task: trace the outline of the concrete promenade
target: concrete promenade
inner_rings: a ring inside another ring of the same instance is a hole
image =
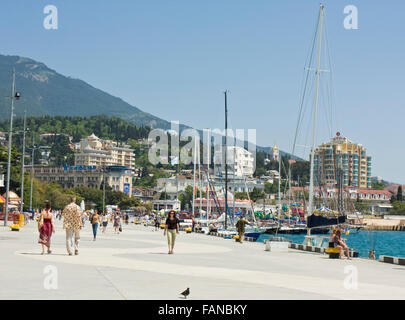
[[[191,291],[190,299],[214,300],[225,299],[405,299],[405,267],[362,259],[344,260],[330,260],[327,255],[291,250],[287,253],[266,252],[262,243],[237,243],[231,240],[198,234],[188,234],[181,232],[176,241],[175,254],[167,255],[167,243],[162,230],[155,232],[154,228],[131,224],[123,226],[123,233],[115,235],[110,224],[105,235],[99,232],[97,241],[92,241],[91,226],[87,223],[81,234],[80,251],[78,256],[68,256],[65,247],[65,233],[59,220],[52,241],[52,254],[40,255],[41,247],[37,242],[38,238],[37,223],[32,222],[17,232],[11,232],[8,227],[0,226],[0,299],[181,299],[178,294],[189,286]],[[47,265],[57,271],[57,289],[45,289]],[[356,269],[358,278],[358,289],[345,288],[345,278],[351,276],[345,272]]]

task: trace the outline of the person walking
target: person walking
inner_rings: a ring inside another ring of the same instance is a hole
[[[175,244],[176,234],[179,234],[179,220],[176,216],[175,210],[171,210],[166,220],[164,232],[165,237],[167,233],[168,245],[169,250],[168,254],[173,254],[174,244]]]
[[[45,211],[41,212],[38,223],[39,237],[38,244],[39,242],[42,246],[42,253],[40,254],[44,255],[45,251],[45,246],[48,248],[47,251],[49,255],[52,252],[50,247],[51,243],[51,239],[52,233],[55,233],[54,221],[54,217],[52,213],[50,211],[50,203],[46,201],[45,207]]]
[[[93,234],[93,241],[96,241],[97,232],[99,224],[100,217],[97,210],[94,210],[94,212],[91,216],[90,218],[90,222],[92,226]]]
[[[82,219],[81,221],[82,213],[80,207],[76,203],[76,197],[71,197],[71,203],[66,206],[63,211],[63,215],[64,219],[63,223],[63,227],[66,231],[66,248],[69,255],[73,255],[72,254],[71,246],[73,245],[73,236],[74,238],[74,251],[75,255],[79,254],[78,248],[79,249],[80,230],[82,227]]]
[[[156,214],[155,217],[155,231],[158,231],[160,227],[161,219],[160,215],[158,214]]]
[[[114,232],[117,234],[121,233],[120,232],[120,230],[119,230],[121,226],[121,218],[119,213],[117,212],[114,217]]]
[[[238,230],[239,242],[242,243],[243,243],[244,239],[245,229],[246,224],[250,224],[249,223],[246,219],[245,220],[241,214],[239,218],[239,219],[236,224],[237,232]]]
[[[128,225],[129,223],[129,216],[128,212],[125,212],[124,217],[125,224]]]
[[[102,228],[102,233],[105,233],[107,225],[108,225],[108,215],[105,213],[103,213],[102,218],[102,224],[103,230]]]

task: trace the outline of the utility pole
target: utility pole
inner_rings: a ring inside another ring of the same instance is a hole
[[[105,173],[106,169],[104,167],[103,169],[103,213],[105,213],[105,178],[106,180]]]
[[[21,176],[22,174],[21,183],[21,198],[20,211],[21,215],[23,213],[24,195],[24,179],[25,161],[25,145],[26,127],[26,109],[24,112],[24,119],[23,138],[23,142],[22,161],[22,167]]]
[[[17,92],[15,92],[15,69],[13,69],[12,86],[11,102],[10,123],[9,133],[8,150],[8,160],[7,177],[6,196],[4,224],[4,226],[7,226],[8,219],[9,205],[9,198],[10,184],[11,164],[11,160],[12,138],[13,121],[14,113],[14,100],[18,100],[20,98],[20,94]]]
[[[194,152],[193,170],[193,189],[192,206],[192,216],[195,217],[195,199],[196,191],[195,193],[196,183],[195,178],[196,178],[195,174],[196,168],[196,164],[197,142],[195,138],[194,143],[194,149],[193,154]]]
[[[30,211],[32,211],[32,205],[33,187],[34,169],[34,152],[35,148],[34,141],[34,131],[32,134],[32,147],[31,164],[31,170],[30,187],[30,203],[29,208],[30,206]]]

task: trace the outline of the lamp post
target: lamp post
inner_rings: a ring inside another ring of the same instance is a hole
[[[103,213],[105,213],[105,177],[106,179],[105,174],[105,170],[107,169],[103,168],[103,205],[102,203],[103,207]]]
[[[22,166],[21,177],[22,175],[21,182],[21,197],[20,210],[20,214],[24,213],[23,212],[23,208],[24,200],[23,202],[24,190],[24,178],[25,160],[25,145],[26,127],[26,109],[24,112],[24,121],[23,138],[23,142],[22,161]]]
[[[20,94],[19,92],[15,92],[15,69],[13,69],[12,91],[11,100],[11,104],[10,125],[9,131],[8,152],[8,161],[7,176],[6,197],[6,203],[4,222],[4,226],[7,226],[9,207],[8,209],[9,201],[10,182],[11,164],[11,160],[12,138],[12,131],[14,112],[14,100],[18,100],[20,98]]]
[[[32,211],[32,205],[33,187],[34,169],[34,153],[35,149],[34,140],[34,131],[32,134],[32,147],[31,164],[31,169],[30,186],[30,203],[29,208],[30,206],[30,211]]]

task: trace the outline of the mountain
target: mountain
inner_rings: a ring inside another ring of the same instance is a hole
[[[138,126],[144,126],[157,127],[167,129],[170,127],[170,123],[143,111],[127,103],[121,99],[113,96],[94,87],[81,80],[64,76],[49,68],[44,64],[31,59],[17,56],[8,56],[0,55],[0,94],[4,96],[10,96],[11,91],[12,69],[15,68],[16,74],[16,90],[21,92],[21,98],[16,105],[15,112],[17,117],[22,117],[25,108],[28,116],[39,116],[43,115],[56,116],[90,116],[103,114],[122,118]],[[0,99],[0,119],[4,119],[9,117],[10,104],[9,99]]]
[[[116,116],[138,126],[148,126],[154,128],[170,129],[170,123],[129,104],[121,99],[96,88],[81,80],[64,76],[49,68],[43,63],[25,57],[0,55],[0,93],[3,97],[11,95],[12,71],[14,67],[16,74],[16,91],[20,91],[22,97],[15,105],[15,111],[16,117],[22,118],[26,108],[28,116],[77,116],[86,117],[98,115]],[[10,113],[10,99],[0,99],[0,120],[8,120]],[[269,148],[257,146],[259,150],[268,152]],[[180,131],[190,127],[180,124]],[[282,155],[287,154],[280,150]],[[199,130],[201,137],[203,132]]]

